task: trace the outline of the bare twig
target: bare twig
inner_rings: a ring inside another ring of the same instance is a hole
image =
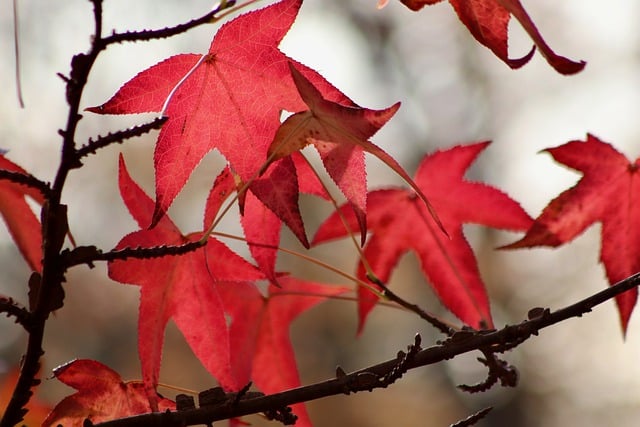
[[[5,180],[10,181],[14,183],[24,185],[33,188],[42,194],[46,198],[48,197],[51,190],[49,184],[41,181],[32,175],[27,173],[11,171],[3,169],[0,169],[0,180]]]
[[[236,4],[236,0],[223,2],[214,9],[200,17],[178,25],[155,30],[128,31],[123,33],[114,33],[110,36],[104,38],[102,41],[105,47],[111,44],[130,42],[139,42],[167,38],[184,33],[200,25],[211,23],[217,17],[215,16],[224,10],[231,8]]]
[[[158,117],[149,122],[141,125],[135,126],[125,130],[107,134],[107,135],[98,137],[95,140],[89,139],[88,143],[78,149],[76,153],[77,157],[80,158],[87,156],[90,154],[94,154],[100,149],[114,143],[121,143],[128,139],[140,136],[153,130],[160,129],[167,120],[167,117]]]
[[[31,320],[30,312],[24,307],[20,304],[15,301],[11,298],[5,297],[0,297],[0,313],[3,313],[7,315],[7,317],[14,317],[16,322],[22,326],[29,333]]]

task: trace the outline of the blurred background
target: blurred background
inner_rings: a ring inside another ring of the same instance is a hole
[[[543,0],[522,2],[550,45],[560,54],[589,63],[582,73],[568,78],[555,73],[538,53],[526,67],[513,72],[473,39],[446,1],[414,14],[394,0],[383,10],[376,10],[376,0],[307,0],[282,48],[289,55],[314,68],[360,105],[380,109],[402,100],[402,109],[373,139],[412,173],[424,154],[461,143],[494,140],[466,176],[485,181],[511,194],[534,218],[553,197],[576,182],[580,176],[560,166],[539,151],[592,133],[634,159],[640,155],[640,4],[632,0]],[[626,338],[621,333],[614,304],[610,301],[586,316],[552,327],[505,356],[521,373],[517,389],[496,388],[479,396],[460,393],[455,385],[483,380],[485,372],[472,354],[438,365],[415,370],[387,390],[324,399],[307,405],[316,426],[446,426],[488,405],[496,408],[479,426],[637,426],[640,412],[640,319],[633,315]],[[81,0],[54,2],[19,1],[21,72],[25,109],[19,109],[16,93],[11,0],[0,1],[0,148],[9,150],[8,157],[42,179],[50,182],[55,173],[60,141],[56,131],[66,123],[64,84],[56,73],[68,74],[71,55],[88,50],[92,28],[91,3]],[[472,226],[464,228],[477,254],[497,325],[519,323],[533,306],[560,308],[607,287],[603,269],[598,263],[600,226],[595,225],[569,245],[555,250],[494,251],[496,247],[516,240],[520,236]],[[92,358],[107,364],[128,379],[140,378],[136,347],[138,288],[109,281],[104,264],[92,269],[77,267],[68,276],[66,305],[48,323],[44,374],[74,358]],[[441,338],[412,315],[382,307],[375,309],[363,334],[355,340],[356,312],[352,302],[331,301],[303,315],[291,331],[304,384],[332,377],[338,364],[348,372],[393,357],[420,333],[426,346]],[[86,160],[86,167],[72,172],[63,197],[70,209],[70,224],[77,243],[112,248],[123,235],[136,229],[117,192],[117,155],[123,151],[131,174],[153,195],[153,135],[111,147]],[[171,39],[140,44],[115,46],[99,58],[83,100],[84,107],[102,104],[125,82],[141,70],[177,52],[206,52],[217,26],[210,25]],[[109,0],[104,2],[105,32],[170,26],[204,14],[212,5],[209,1],[171,2]],[[215,384],[189,350],[178,330],[169,324],[161,381],[197,391]],[[201,164],[169,213],[186,233],[200,228],[206,193],[224,160],[213,152]],[[408,254],[392,277],[391,286],[403,297],[448,318],[421,277],[414,255]],[[25,302],[28,270],[4,230],[0,234],[0,293]],[[0,376],[18,365],[27,340],[23,330],[4,317],[0,318]],[[99,117],[86,113],[77,141],[145,121],[146,117]],[[354,272],[356,259],[350,244],[341,242],[320,247],[312,254],[345,271]],[[344,283],[336,276],[283,255],[279,267],[316,281]],[[369,187],[402,184],[398,177],[375,159],[369,159]],[[331,208],[315,200],[303,199],[303,211],[310,236]],[[510,32],[511,57],[523,56],[532,44],[515,21]],[[54,380],[46,380],[38,393],[43,400],[54,403],[73,391]],[[292,249],[302,249],[286,230],[282,245]],[[240,233],[237,220],[230,218],[223,225],[228,232]],[[244,246],[230,241],[229,245],[246,255]]]

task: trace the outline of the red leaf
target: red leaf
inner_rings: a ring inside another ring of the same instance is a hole
[[[41,426],[45,427],[60,425],[67,427],[82,427],[86,418],[93,424],[130,416],[152,412],[144,385],[139,381],[124,381],[117,373],[106,366],[94,360],[75,360],[54,369],[54,376],[63,383],[76,389],[76,393],[63,399],[48,416]],[[175,403],[156,394],[159,411],[175,410]]]
[[[445,227],[450,234],[450,240],[440,233],[433,219],[413,192],[399,188],[374,191],[368,194],[368,225],[372,234],[364,249],[364,253],[373,271],[382,282],[387,283],[401,256],[410,249],[418,255],[423,272],[445,306],[464,322],[474,327],[490,327],[492,323],[488,300],[473,252],[462,232],[462,223],[475,223],[512,230],[526,230],[532,221],[519,205],[502,192],[484,184],[464,180],[463,175],[475,158],[489,144],[485,142],[466,146],[458,146],[446,151],[440,151],[424,158],[416,174],[415,182],[423,191],[427,192]],[[318,229],[313,243],[319,243],[345,236],[346,232],[338,214],[334,213]],[[378,300],[371,291],[361,287],[359,291],[359,314],[361,331],[368,314]],[[353,227],[357,224],[354,215],[341,207],[349,226]],[[363,266],[359,264],[358,276],[366,281],[366,273]]]
[[[252,281],[264,278],[256,269],[217,240],[210,238],[205,247],[181,256],[109,262],[109,277],[120,282],[141,286],[141,294],[139,320],[139,350],[144,382],[151,396],[158,382],[164,332],[168,320],[172,318],[185,337],[189,345],[208,371],[227,389],[234,389],[239,386],[231,372],[228,332],[222,305],[216,287],[221,283]],[[116,249],[170,245],[178,245],[197,240],[201,237],[201,232],[183,236],[168,216],[164,216],[154,229],[137,231],[126,236],[118,243]],[[153,202],[130,177],[121,157],[120,164],[120,191],[127,207],[139,224],[148,224],[154,209]],[[215,215],[215,207],[210,207],[207,215]]]
[[[40,272],[42,268],[42,238],[40,221],[26,201],[26,195],[40,205],[44,203],[44,199],[41,193],[33,188],[3,179],[0,182],[0,212],[15,243],[32,270]],[[0,154],[0,169],[27,175],[26,171]]]
[[[169,118],[160,133],[155,153],[156,185],[156,202],[154,222],[166,211],[204,155],[213,149],[217,149],[224,155],[244,183],[252,181],[266,161],[267,148],[280,124],[280,111],[300,111],[304,105],[292,80],[288,67],[288,58],[276,48],[296,18],[301,0],[284,0],[265,8],[242,15],[221,27],[204,57],[197,55],[180,55],[172,57],[142,72],[127,83],[104,105],[88,109],[101,114],[126,114],[160,110],[171,93],[166,111]],[[297,189],[295,182],[289,182],[287,187],[273,186],[296,174],[293,164],[279,166],[276,176],[251,185],[252,192],[288,225],[303,243],[307,244],[297,203]],[[305,67],[305,75],[323,88],[323,92],[337,100],[347,99],[314,71]],[[273,192],[281,192],[280,196],[274,197]]]
[[[502,60],[513,69],[518,68],[526,64],[532,58],[535,48],[522,58],[512,59],[508,58],[508,26],[511,16],[515,17],[529,35],[538,49],[552,67],[561,74],[573,74],[582,70],[585,65],[585,61],[575,62],[562,56],[557,55],[547,44],[519,0],[449,0],[462,22],[479,42],[490,49]],[[402,0],[400,1],[412,10],[419,10],[426,5],[434,5],[442,0]]]
[[[228,314],[232,317],[230,331],[232,362],[234,373],[241,384],[252,380],[260,390],[267,394],[297,387],[300,383],[293,350],[289,336],[289,326],[298,316],[329,297],[346,292],[350,289],[344,287],[330,286],[289,277],[279,277],[280,288],[270,284],[267,296],[263,296],[256,287],[247,283],[219,287]],[[295,414],[299,417],[297,426],[312,426],[303,404],[292,405]]]
[[[399,103],[383,110],[373,110],[340,104],[324,98],[321,93],[294,65],[290,64],[292,75],[298,89],[309,110],[292,115],[280,127],[269,149],[269,158],[273,160],[282,159],[312,143],[318,151],[329,174],[344,194],[355,211],[363,244],[366,236],[366,175],[363,150],[376,156],[408,182],[428,205],[426,197],[397,162],[380,148],[367,140],[396,113]]]
[[[558,147],[546,150],[560,163],[583,173],[583,176],[575,186],[563,192],[548,204],[523,238],[504,248],[518,248],[540,246],[559,246],[572,240],[595,222],[602,222],[602,245],[600,259],[604,265],[609,283],[613,284],[640,271],[640,177],[639,172],[640,158],[632,163],[612,146],[591,135],[587,135],[586,141],[573,141]],[[637,300],[637,288],[618,296],[616,300],[623,330],[626,332],[629,319]]]

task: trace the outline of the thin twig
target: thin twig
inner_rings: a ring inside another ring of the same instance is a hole
[[[16,323],[20,324],[28,333],[32,327],[30,327],[31,319],[30,312],[24,307],[20,304],[15,301],[11,298],[7,297],[0,297],[0,313],[3,313],[7,315],[7,317],[14,317]]]
[[[150,122],[129,128],[125,130],[107,134],[107,135],[97,137],[95,140],[89,139],[88,143],[79,148],[76,152],[77,157],[80,158],[87,156],[90,154],[94,154],[100,149],[114,143],[121,143],[128,139],[135,137],[138,137],[153,130],[160,129],[167,120],[167,117],[157,117]]]
[[[0,169],[0,180],[6,180],[32,188],[33,188],[42,194],[46,198],[49,196],[51,189],[49,184],[38,179],[32,175],[27,173],[11,171],[3,169]]]
[[[230,1],[222,2],[219,6],[200,17],[172,27],[166,27],[161,29],[153,30],[129,31],[121,33],[114,33],[110,36],[103,38],[103,42],[105,47],[111,44],[130,42],[139,42],[167,38],[184,33],[198,26],[214,22],[221,17],[215,16],[225,10],[232,12],[258,0],[253,0],[234,7],[237,1]]]
[[[375,277],[368,277],[371,281],[381,288],[385,297],[391,301],[395,302],[406,309],[416,314],[421,318],[436,328],[441,332],[449,336],[451,336],[456,330],[453,326],[448,324],[437,317],[427,312],[416,304],[410,303],[399,296],[392,291],[383,283]]]

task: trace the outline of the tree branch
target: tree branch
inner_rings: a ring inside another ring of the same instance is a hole
[[[171,37],[180,34],[184,33],[198,26],[209,23],[214,22],[217,14],[224,10],[232,8],[236,2],[235,0],[228,0],[220,3],[218,7],[200,17],[179,25],[156,30],[127,31],[123,33],[114,33],[110,36],[103,38],[102,41],[105,47],[111,44],[130,42],[134,42],[147,41]]]
[[[39,180],[31,174],[0,169],[0,180],[5,180],[32,188],[38,191],[47,199],[51,190],[49,184]]]
[[[31,319],[30,312],[24,307],[15,301],[11,298],[5,297],[0,297],[0,313],[3,313],[7,315],[7,317],[14,317],[16,323],[20,324],[27,332],[29,332]]]
[[[325,397],[362,390],[370,390],[386,386],[383,379],[399,365],[399,357],[347,374],[339,371],[336,378],[270,395],[237,401],[234,405],[226,405],[211,407],[204,407],[174,412],[144,414],[97,424],[96,427],[139,427],[143,426],[166,427],[206,424],[221,420],[263,412]],[[420,351],[408,360],[402,362],[402,369],[411,369],[436,363],[476,350],[498,353],[509,350],[519,345],[543,329],[573,317],[580,317],[589,312],[596,306],[622,293],[640,285],[640,272],[602,291],[571,305],[553,312],[547,309],[534,309],[529,312],[529,319],[516,325],[506,326],[499,330],[485,331],[475,331],[471,330],[454,333],[452,337],[439,344]]]
[[[121,131],[110,133],[104,136],[100,136],[95,140],[89,139],[88,143],[83,146],[76,151],[76,154],[79,159],[90,154],[95,154],[100,149],[114,143],[121,143],[128,139],[140,136],[153,130],[160,129],[167,120],[167,117],[157,117],[150,122]]]

